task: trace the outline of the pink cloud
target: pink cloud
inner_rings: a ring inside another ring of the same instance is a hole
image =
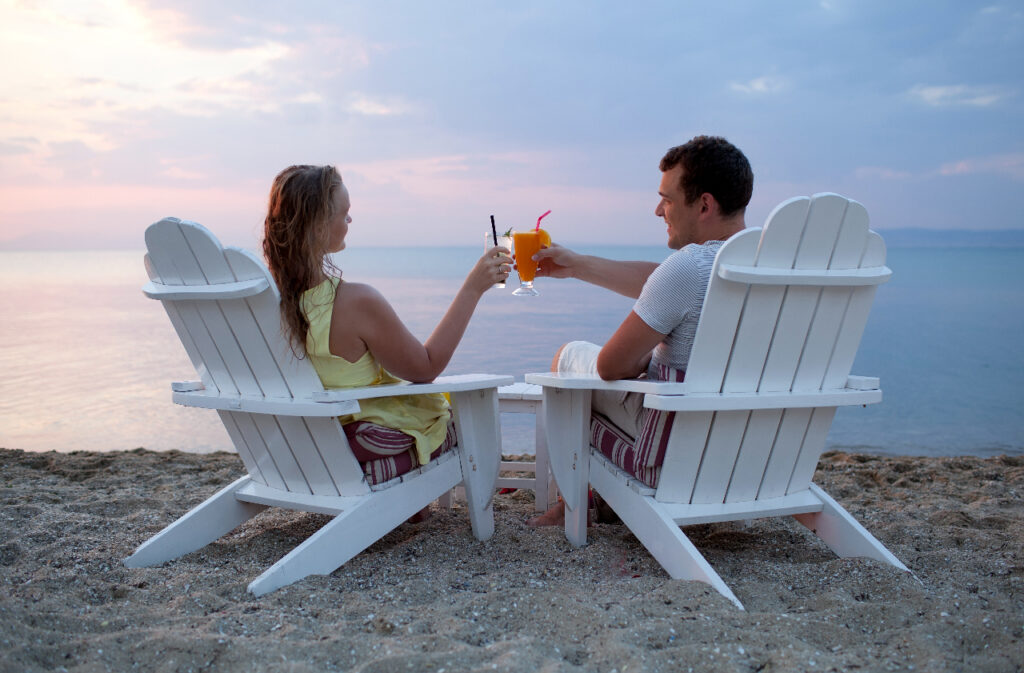
[[[1014,153],[987,157],[970,158],[944,164],[937,170],[940,175],[948,176],[978,174],[996,174],[1003,175],[1015,180],[1024,180],[1024,153]]]

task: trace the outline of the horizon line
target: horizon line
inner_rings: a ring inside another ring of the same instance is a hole
[[[1012,227],[976,229],[954,229],[919,227],[908,227],[884,228],[874,230],[886,237],[891,235],[898,237],[910,235],[919,239],[916,244],[943,242],[919,240],[926,235],[935,235],[942,238],[972,236],[988,236],[1009,237],[1014,240],[1002,243],[1011,247],[1024,245],[1024,226]],[[35,252],[63,253],[68,252],[145,252],[145,246],[127,246],[75,247],[47,247],[33,244],[23,247],[17,245],[10,247],[0,241],[0,253]],[[394,245],[377,243],[359,245],[358,249],[413,249],[476,248],[476,244],[446,244]],[[577,241],[569,240],[564,244],[568,247],[580,248],[593,247],[664,247],[666,243],[596,243],[589,241]],[[907,241],[898,241],[905,245]],[[965,244],[963,240],[956,244]]]

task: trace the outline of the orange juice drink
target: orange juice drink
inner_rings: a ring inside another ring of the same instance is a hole
[[[524,232],[513,232],[514,251],[517,269],[520,277],[521,286],[512,293],[517,296],[535,296],[539,294],[533,287],[533,281],[536,275],[537,263],[531,258],[543,247],[551,246],[551,237],[544,229],[536,229]]]
[[[530,282],[534,280],[538,263],[531,258],[541,249],[541,239],[538,231],[514,232],[513,234],[516,264],[521,281]]]

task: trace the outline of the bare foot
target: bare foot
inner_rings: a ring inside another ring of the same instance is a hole
[[[531,518],[526,522],[527,526],[533,527],[554,526],[560,526],[564,525],[565,519],[565,504],[561,500],[554,505],[541,515]]]
[[[425,521],[431,517],[432,513],[429,505],[428,505],[412,516],[408,520],[407,518],[407,523],[420,523]]]

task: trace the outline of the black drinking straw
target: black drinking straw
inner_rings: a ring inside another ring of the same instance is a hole
[[[495,246],[498,246],[497,238],[494,215],[491,215],[490,218],[492,230],[492,234]]]

